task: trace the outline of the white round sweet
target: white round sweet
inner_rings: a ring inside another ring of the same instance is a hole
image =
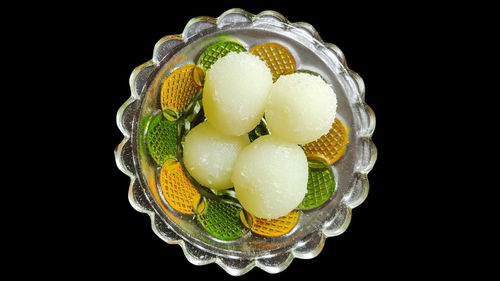
[[[195,180],[204,186],[217,190],[226,189],[232,187],[231,176],[234,163],[240,151],[250,143],[248,135],[236,136],[228,136],[219,132],[207,122],[202,122],[187,133],[185,140],[183,154],[185,167]]]
[[[243,149],[237,159],[233,168],[232,180],[235,188],[236,197],[242,205],[244,209],[257,217],[267,219],[273,219],[286,215],[300,204],[304,197],[307,191],[308,171],[308,165],[306,157],[303,151],[298,145],[289,143],[270,135],[259,137],[259,138]]]
[[[301,144],[305,144],[317,139],[329,131],[335,119],[337,103],[336,95],[331,87],[320,77],[306,73],[296,73],[288,75],[283,75],[272,85],[265,111],[265,116],[269,129],[272,134],[292,143]]]
[[[225,134],[239,136],[247,133],[257,126],[263,116],[266,100],[273,81],[271,72],[265,63],[256,56],[246,52],[236,53],[232,52],[217,60],[206,73],[202,102],[207,120],[217,129]]]

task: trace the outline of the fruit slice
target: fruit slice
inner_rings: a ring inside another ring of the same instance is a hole
[[[331,197],[335,189],[336,185],[333,173],[329,166],[327,166],[319,162],[315,162],[309,165],[308,181],[307,188],[307,192],[302,202],[298,207],[300,209],[310,209],[321,206],[323,204]]]
[[[175,158],[176,154],[177,134],[177,123],[168,120],[160,113],[152,118],[147,128],[146,139],[148,149],[149,153],[154,160],[158,165],[162,165],[168,159]]]
[[[197,219],[206,231],[216,238],[226,241],[234,240],[242,236],[250,230],[242,223],[240,216],[241,208],[234,205],[221,202],[207,198],[203,198],[200,202],[197,208]]]
[[[271,71],[273,78],[274,83],[278,79],[280,75],[294,73],[296,69],[296,62],[292,54],[283,46],[277,43],[264,43],[254,46],[249,52],[252,54],[256,55],[262,59],[267,65]]]
[[[160,183],[162,194],[170,206],[177,211],[184,214],[194,214],[194,209],[200,197],[199,193],[197,190],[186,176],[180,162],[168,161],[161,167],[160,178]]]
[[[202,69],[192,64],[187,64],[173,71],[165,80],[162,85],[161,92],[161,106],[163,111],[173,111],[176,113],[180,113],[189,102],[203,87],[204,73]]]
[[[209,46],[201,55],[199,59],[197,64],[202,67],[205,71],[209,69],[218,59],[226,55],[231,52],[236,52],[238,53],[246,50],[239,42],[229,41],[222,41],[224,42],[219,42]]]
[[[333,123],[331,128],[328,133],[322,136],[318,139],[312,142],[306,144],[302,147],[308,159],[313,159],[322,162],[327,165],[331,165],[339,159],[345,154],[347,143],[349,142],[347,130],[341,121],[337,118],[335,118],[335,122]]]
[[[251,231],[257,234],[270,237],[274,237],[283,235],[289,232],[297,223],[299,218],[300,212],[296,210],[294,210],[286,215],[275,219],[269,220],[258,218],[247,212],[246,213],[246,218],[250,219],[249,225],[251,225]]]

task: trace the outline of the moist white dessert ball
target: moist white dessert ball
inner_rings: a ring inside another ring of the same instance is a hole
[[[265,111],[265,115],[268,127],[272,135],[277,136],[287,141],[298,144],[305,144],[317,139],[329,131],[335,119],[337,103],[336,95],[331,87],[320,77],[306,73],[296,73],[288,75],[283,75],[275,82],[271,88]]]
[[[217,190],[226,189],[232,187],[231,176],[234,163],[238,155],[243,148],[250,144],[249,139],[247,135],[237,136],[229,136],[221,133],[214,128],[207,122],[203,122],[195,127],[186,135],[183,153],[185,167],[195,180],[204,186]]]
[[[237,159],[233,168],[232,180],[234,185],[236,196],[244,209],[259,218],[270,219],[278,218],[287,214],[298,206],[302,201],[307,191],[308,169],[308,164],[304,152],[298,145],[289,143],[270,135],[259,137],[259,138],[243,149]]]
[[[217,60],[206,73],[202,102],[207,120],[210,123],[217,129],[225,134],[239,136],[247,133],[257,126],[263,115],[266,101],[272,82],[272,75],[265,63],[256,56],[246,52],[231,53]]]

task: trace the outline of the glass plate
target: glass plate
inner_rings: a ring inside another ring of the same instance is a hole
[[[278,12],[267,11],[254,15],[240,9],[230,9],[217,18],[199,17],[190,20],[181,35],[169,35],[159,40],[155,46],[152,59],[136,68],[132,73],[130,79],[131,96],[118,111],[116,123],[125,137],[115,150],[116,162],[121,171],[130,177],[129,200],[135,209],[150,216],[154,232],[167,243],[180,245],[187,259],[194,264],[201,265],[215,262],[231,275],[242,275],[256,266],[271,274],[285,269],[295,257],[305,259],[316,257],[322,249],[326,238],[342,234],[349,224],[352,209],[362,203],[367,195],[369,187],[367,175],[372,168],[376,159],[376,149],[371,139],[375,126],[375,114],[364,101],[365,88],[362,79],[347,67],[343,54],[335,45],[323,42],[313,27],[306,23],[291,23]],[[159,191],[159,166],[151,160],[144,140],[148,120],[161,109],[159,97],[163,80],[173,71],[186,64],[195,64],[203,51],[212,44],[220,40],[221,36],[236,39],[248,50],[258,44],[272,42],[278,43],[287,48],[295,58],[297,69],[315,72],[323,77],[333,88],[337,95],[338,105],[337,117],[347,128],[349,142],[344,155],[331,166],[336,182],[335,192],[322,206],[308,210],[301,210],[297,224],[287,234],[275,237],[262,236],[249,232],[237,239],[225,241],[216,238],[203,229],[194,214],[182,214],[171,208]]]

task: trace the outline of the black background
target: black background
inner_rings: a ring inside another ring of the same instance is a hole
[[[166,1],[159,4],[129,3],[127,7],[77,6],[67,7],[49,22],[49,16],[40,18],[40,22],[47,23],[37,39],[47,52],[41,65],[52,65],[47,83],[64,76],[53,97],[63,102],[43,111],[57,124],[52,135],[45,136],[59,153],[45,152],[44,157],[56,158],[57,166],[42,176],[56,183],[53,195],[60,199],[32,212],[38,222],[43,212],[43,226],[37,226],[36,231],[48,234],[42,239],[26,238],[41,249],[26,251],[38,258],[27,259],[30,264],[42,259],[49,264],[39,270],[54,275],[63,267],[74,276],[114,276],[119,274],[170,279],[174,271],[193,278],[230,278],[217,264],[195,266],[187,261],[178,245],[168,245],[153,233],[149,217],[134,210],[128,202],[129,178],[117,169],[113,152],[123,137],[116,125],[116,111],[130,95],[129,76],[135,67],[151,59],[154,45],[162,36],[181,33],[186,23],[194,16],[218,16],[229,8],[238,7],[255,14],[265,10],[277,10],[292,22],[303,21],[313,25],[324,41],[336,44],[344,53],[348,66],[362,77],[366,86],[366,101],[376,113],[377,123],[373,138],[378,150],[378,160],[369,175],[370,189],[367,199],[354,210],[349,228],[340,236],[328,238],[322,252],[315,258],[308,260],[295,259],[284,272],[273,275],[255,268],[239,280],[294,278],[335,278],[339,276],[357,277],[362,274],[378,277],[434,276],[453,272],[447,261],[461,250],[441,231],[449,226],[448,217],[435,210],[440,201],[422,193],[422,189],[429,186],[429,173],[435,174],[437,168],[421,165],[430,153],[428,143],[439,145],[440,138],[429,118],[436,110],[420,98],[430,94],[424,90],[441,78],[428,73],[429,61],[438,66],[445,63],[439,55],[446,51],[440,44],[457,31],[436,7],[378,5],[369,7],[356,4],[345,6],[335,3],[326,8],[318,8],[319,2],[298,2],[283,4],[270,1],[266,5],[182,2],[176,6]],[[432,187],[438,189],[446,178],[434,177]],[[437,134],[431,140],[422,133]],[[55,252],[51,259],[44,252]]]

